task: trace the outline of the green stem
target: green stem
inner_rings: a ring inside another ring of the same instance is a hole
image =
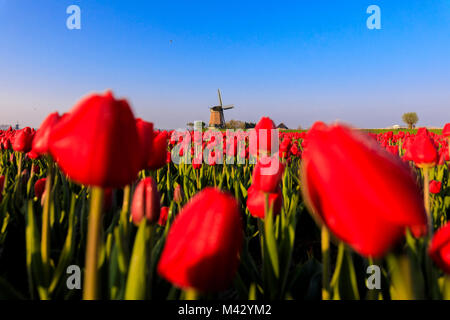
[[[444,275],[444,279],[443,294],[443,299],[446,300],[450,300],[450,276],[449,274],[445,274],[447,275]]]
[[[35,173],[34,174],[34,169],[35,165],[33,161],[31,168],[30,176],[28,180],[27,187],[27,197],[29,198],[31,195],[32,183],[34,179]]]
[[[322,225],[321,232],[321,240],[322,262],[323,267],[322,276],[322,300],[329,300],[331,296],[330,291],[329,274],[330,276],[330,255],[329,251],[330,245],[330,237],[329,232],[325,225]]]
[[[128,231],[129,219],[129,213],[131,194],[131,185],[126,185],[123,191],[124,192],[123,197],[123,202],[122,209],[120,215],[120,222],[124,230],[124,234],[127,235]]]
[[[411,262],[407,256],[396,256],[393,254],[389,254],[387,257],[387,262],[390,270],[391,279],[390,288],[391,298],[394,300],[415,300],[415,292],[413,276]]]
[[[102,207],[104,191],[99,187],[92,187],[88,227],[87,246],[86,250],[85,275],[83,297],[84,300],[94,300],[99,298],[98,281],[98,263],[100,236],[101,227]]]
[[[187,289],[184,291],[185,295],[185,300],[198,300],[199,298],[199,294],[197,290],[190,288],[191,289]]]
[[[45,274],[47,275],[49,274],[50,260],[49,256],[50,250],[50,231],[49,233],[50,225],[50,214],[51,198],[51,193],[53,174],[53,163],[50,158],[48,161],[48,175],[46,180],[45,191],[44,206],[42,216],[42,222],[41,249],[42,261]]]
[[[433,224],[433,220],[431,212],[430,204],[430,200],[429,185],[430,184],[429,177],[429,168],[424,166],[423,170],[424,182],[424,203],[427,215],[429,227],[429,236],[431,239],[434,229]]]
[[[17,164],[18,170],[17,176],[19,177],[21,176],[22,168],[22,152],[19,152],[17,156],[18,162]]]

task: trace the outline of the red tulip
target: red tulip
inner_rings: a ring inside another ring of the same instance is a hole
[[[27,153],[31,151],[34,136],[34,132],[28,127],[27,127],[17,132],[12,146],[14,151],[23,152],[23,153]]]
[[[291,147],[290,151],[292,154],[292,155],[296,156],[300,154],[300,150],[299,150],[297,145],[295,144]]]
[[[6,138],[4,142],[3,143],[3,149],[6,150],[11,149],[12,145],[11,147],[11,144],[9,137],[7,140]]]
[[[103,187],[119,188],[129,184],[135,179],[142,163],[139,141],[134,116],[126,100],[116,100],[109,90],[103,95],[93,94],[81,100],[68,115],[62,118],[54,127],[50,136],[50,150],[53,157],[57,162],[62,171],[68,175],[71,179],[82,184]]]
[[[230,195],[215,188],[207,187],[193,197],[178,215],[170,229],[157,269],[161,276],[181,288],[192,288],[204,292],[222,291],[229,286],[235,275],[239,264],[239,256],[243,239],[243,232],[239,206],[237,201]]]
[[[336,125],[329,127],[321,126],[308,134],[308,146],[303,155],[302,175],[304,199],[310,209],[320,223],[324,223],[337,237],[350,245],[359,253],[365,256],[381,257],[386,254],[403,235],[406,227],[427,225],[427,218],[421,192],[411,171],[399,158],[392,155],[382,148],[372,139],[366,135],[341,125]]]
[[[437,265],[446,273],[450,274],[450,223],[447,223],[444,227],[440,228],[434,235],[432,240],[428,251],[430,256]]]
[[[429,136],[430,133],[427,128],[423,127],[422,127],[417,130],[417,134],[415,135],[425,135]]]
[[[49,140],[51,132],[55,125],[59,122],[60,118],[61,118],[57,112],[55,112],[48,115],[41,125],[34,138],[32,148],[35,153],[41,155],[49,153]]]
[[[35,195],[38,199],[41,199],[43,194],[45,190],[46,180],[46,178],[42,178],[42,179],[37,180],[34,187]]]
[[[411,155],[412,155],[412,159],[418,167],[430,167],[435,166],[438,161],[438,153],[434,144],[432,140],[429,136],[425,134],[421,134],[416,136],[413,142],[410,147]]]
[[[32,150],[26,154],[29,159],[35,160],[39,158],[41,156],[33,150]]]
[[[284,173],[285,166],[279,160],[278,156],[276,155],[270,157],[264,156],[259,160],[255,167],[253,171],[252,180],[252,186],[255,188],[264,192],[276,192]]]
[[[399,154],[399,151],[398,146],[394,145],[395,146],[387,146],[386,149],[388,152],[396,156],[400,155]]]
[[[257,146],[258,154],[262,153],[265,154],[270,154],[272,150],[272,145],[271,138],[272,130],[276,129],[275,125],[272,119],[271,119],[267,117],[262,117],[258,123],[256,124],[255,129],[257,136]],[[261,140],[260,139],[260,134],[263,138],[265,132],[265,139]]]
[[[447,123],[444,127],[442,133],[443,136],[446,137],[450,137],[450,123]]]
[[[192,163],[193,168],[197,170],[201,168],[202,164],[202,158],[200,154],[196,159],[195,157]]]
[[[430,193],[437,194],[440,192],[441,188],[442,182],[433,180],[431,182],[430,180],[429,189]]]
[[[247,203],[247,207],[251,215],[257,218],[264,219],[265,217],[265,203],[266,195],[263,191],[259,190],[252,185],[248,190]],[[280,214],[282,206],[282,195],[281,190],[279,186],[275,192],[267,193],[269,198],[269,208],[273,206],[273,216]]]
[[[166,131],[162,131],[154,137],[153,144],[153,150],[151,154],[147,163],[147,167],[152,170],[156,170],[166,165],[167,161],[167,157],[168,135]]]
[[[136,127],[138,132],[139,140],[140,147],[142,156],[142,162],[141,169],[147,169],[147,164],[152,156],[153,136],[153,123],[147,122],[141,119],[136,119]]]
[[[169,207],[165,206],[164,206],[162,207],[161,208],[158,223],[161,226],[165,226],[167,222],[169,210]]]
[[[157,189],[157,185],[154,179],[149,177],[141,180],[135,190],[131,206],[131,211],[132,219],[135,225],[138,225],[144,217],[151,223],[154,223],[158,221],[160,212],[160,197],[159,193]]]

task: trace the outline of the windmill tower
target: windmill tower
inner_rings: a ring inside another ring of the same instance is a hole
[[[225,120],[223,111],[226,110],[234,108],[234,105],[231,105],[223,106],[221,94],[219,89],[218,88],[219,105],[211,107],[210,108],[210,116],[209,127],[222,128],[226,127],[225,126]]]

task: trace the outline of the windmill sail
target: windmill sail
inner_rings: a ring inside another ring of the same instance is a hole
[[[218,89],[219,104],[221,106],[223,106],[221,94],[220,89]]]

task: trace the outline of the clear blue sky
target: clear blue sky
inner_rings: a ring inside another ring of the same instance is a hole
[[[450,120],[450,0],[375,0],[243,1],[194,1],[38,0],[0,0],[0,123],[16,123],[37,127],[50,111],[68,111],[79,98],[90,92],[112,89],[115,94],[129,99],[136,115],[153,122],[159,128],[178,128],[193,120],[209,121],[209,107],[217,102],[217,88],[221,89],[225,104],[234,103],[236,108],[225,112],[225,118],[255,121],[266,115],[291,127],[308,127],[316,120],[330,121],[340,119],[359,127],[384,127],[400,123],[403,112],[416,111],[420,116],[420,125],[441,126]],[[367,7],[373,3],[381,7],[382,30],[370,30],[366,27]],[[81,30],[67,30],[66,25],[66,9],[71,3],[81,7]]]

